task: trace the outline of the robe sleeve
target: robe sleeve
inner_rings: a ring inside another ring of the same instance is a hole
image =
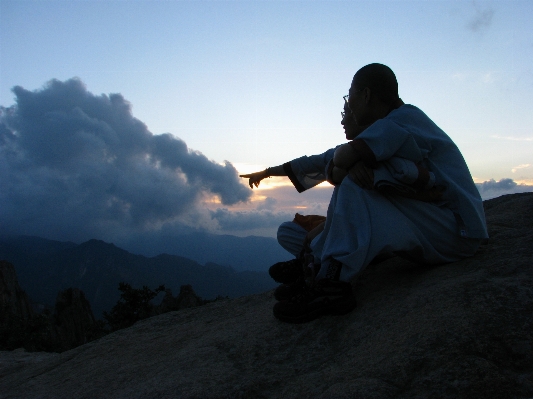
[[[386,161],[380,162],[378,166],[374,171],[374,185],[376,189],[381,190],[381,189],[391,187],[401,193],[416,193],[420,191],[426,191],[432,189],[435,184],[435,175],[421,165],[405,159],[397,157],[393,157]]]
[[[402,158],[418,163],[424,159],[425,153],[419,147],[413,136],[405,129],[394,121],[385,118],[377,121],[360,134],[357,139],[351,142],[352,147],[360,154],[367,165],[374,168],[377,166],[377,162],[387,160],[394,156]]]
[[[302,192],[317,185],[326,180],[326,172],[327,166],[332,159],[337,146],[319,155],[305,156],[298,158],[284,164],[283,165],[284,170],[298,192]]]

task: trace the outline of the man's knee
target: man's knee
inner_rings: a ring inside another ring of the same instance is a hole
[[[293,222],[284,222],[279,226],[277,234],[277,239],[280,245],[289,252],[295,256],[299,255],[303,247],[303,242],[307,233],[307,232],[304,228]]]

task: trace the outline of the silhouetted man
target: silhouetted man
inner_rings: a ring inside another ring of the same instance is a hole
[[[417,107],[405,104],[399,97],[396,77],[391,69],[381,64],[371,64],[362,68],[355,74],[349,92],[347,107],[354,124],[354,134],[349,143],[341,145],[324,153],[320,163],[312,157],[302,157],[277,167],[248,175],[251,188],[269,175],[288,176],[300,193],[326,179],[335,186],[324,224],[308,244],[309,254],[296,260],[277,264],[271,268],[271,276],[285,284],[277,290],[279,302],[274,306],[274,315],[281,320],[289,322],[306,322],[324,314],[344,314],[355,308],[355,299],[350,282],[375,258],[393,253],[424,264],[438,264],[456,261],[474,255],[482,241],[488,237],[481,198],[459,149],[447,135]],[[317,270],[313,280],[306,280],[304,270]]]

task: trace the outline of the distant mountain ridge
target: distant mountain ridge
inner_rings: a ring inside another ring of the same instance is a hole
[[[163,284],[175,293],[179,292],[180,285],[191,284],[198,295],[205,299],[212,299],[218,296],[237,297],[266,291],[276,286],[265,271],[261,272],[247,271],[236,272],[232,267],[211,263],[203,265],[185,257],[163,254],[148,258],[142,255],[136,255],[109,243],[93,239],[79,245],[69,242],[62,242],[33,237],[21,237],[0,238],[0,258],[11,262],[16,268],[20,284],[34,301],[49,305],[53,304],[59,291],[69,288],[78,288],[83,291],[90,303],[95,316],[100,317],[103,311],[110,310],[120,296],[118,289],[119,282],[126,282],[135,287],[147,286],[154,288]]]
[[[171,235],[161,234],[118,242],[116,244],[132,253],[139,254],[150,257],[163,253],[181,256],[191,259],[201,264],[212,262],[223,265],[229,265],[237,271],[243,271],[247,270],[264,272],[271,265],[279,261],[292,259],[292,255],[282,248],[274,238],[256,236],[240,237],[229,235],[219,235],[202,232],[191,232],[178,235]]]

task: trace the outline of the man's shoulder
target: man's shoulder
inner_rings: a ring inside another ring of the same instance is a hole
[[[405,104],[390,113],[387,117],[390,117],[389,122],[396,124],[409,131],[412,133],[416,133],[424,135],[428,134],[436,138],[449,139],[448,135],[428,116],[419,108],[410,104]]]
[[[426,114],[419,108],[411,104],[405,104],[390,112],[388,116],[386,118],[394,119],[399,117],[403,117],[407,115],[411,117],[415,116],[428,118]]]
[[[398,108],[394,109],[385,117],[377,120],[371,127],[375,130],[383,130],[390,131],[399,129],[409,131],[416,126],[425,125],[432,122],[422,110],[415,106],[410,104],[404,104]]]

